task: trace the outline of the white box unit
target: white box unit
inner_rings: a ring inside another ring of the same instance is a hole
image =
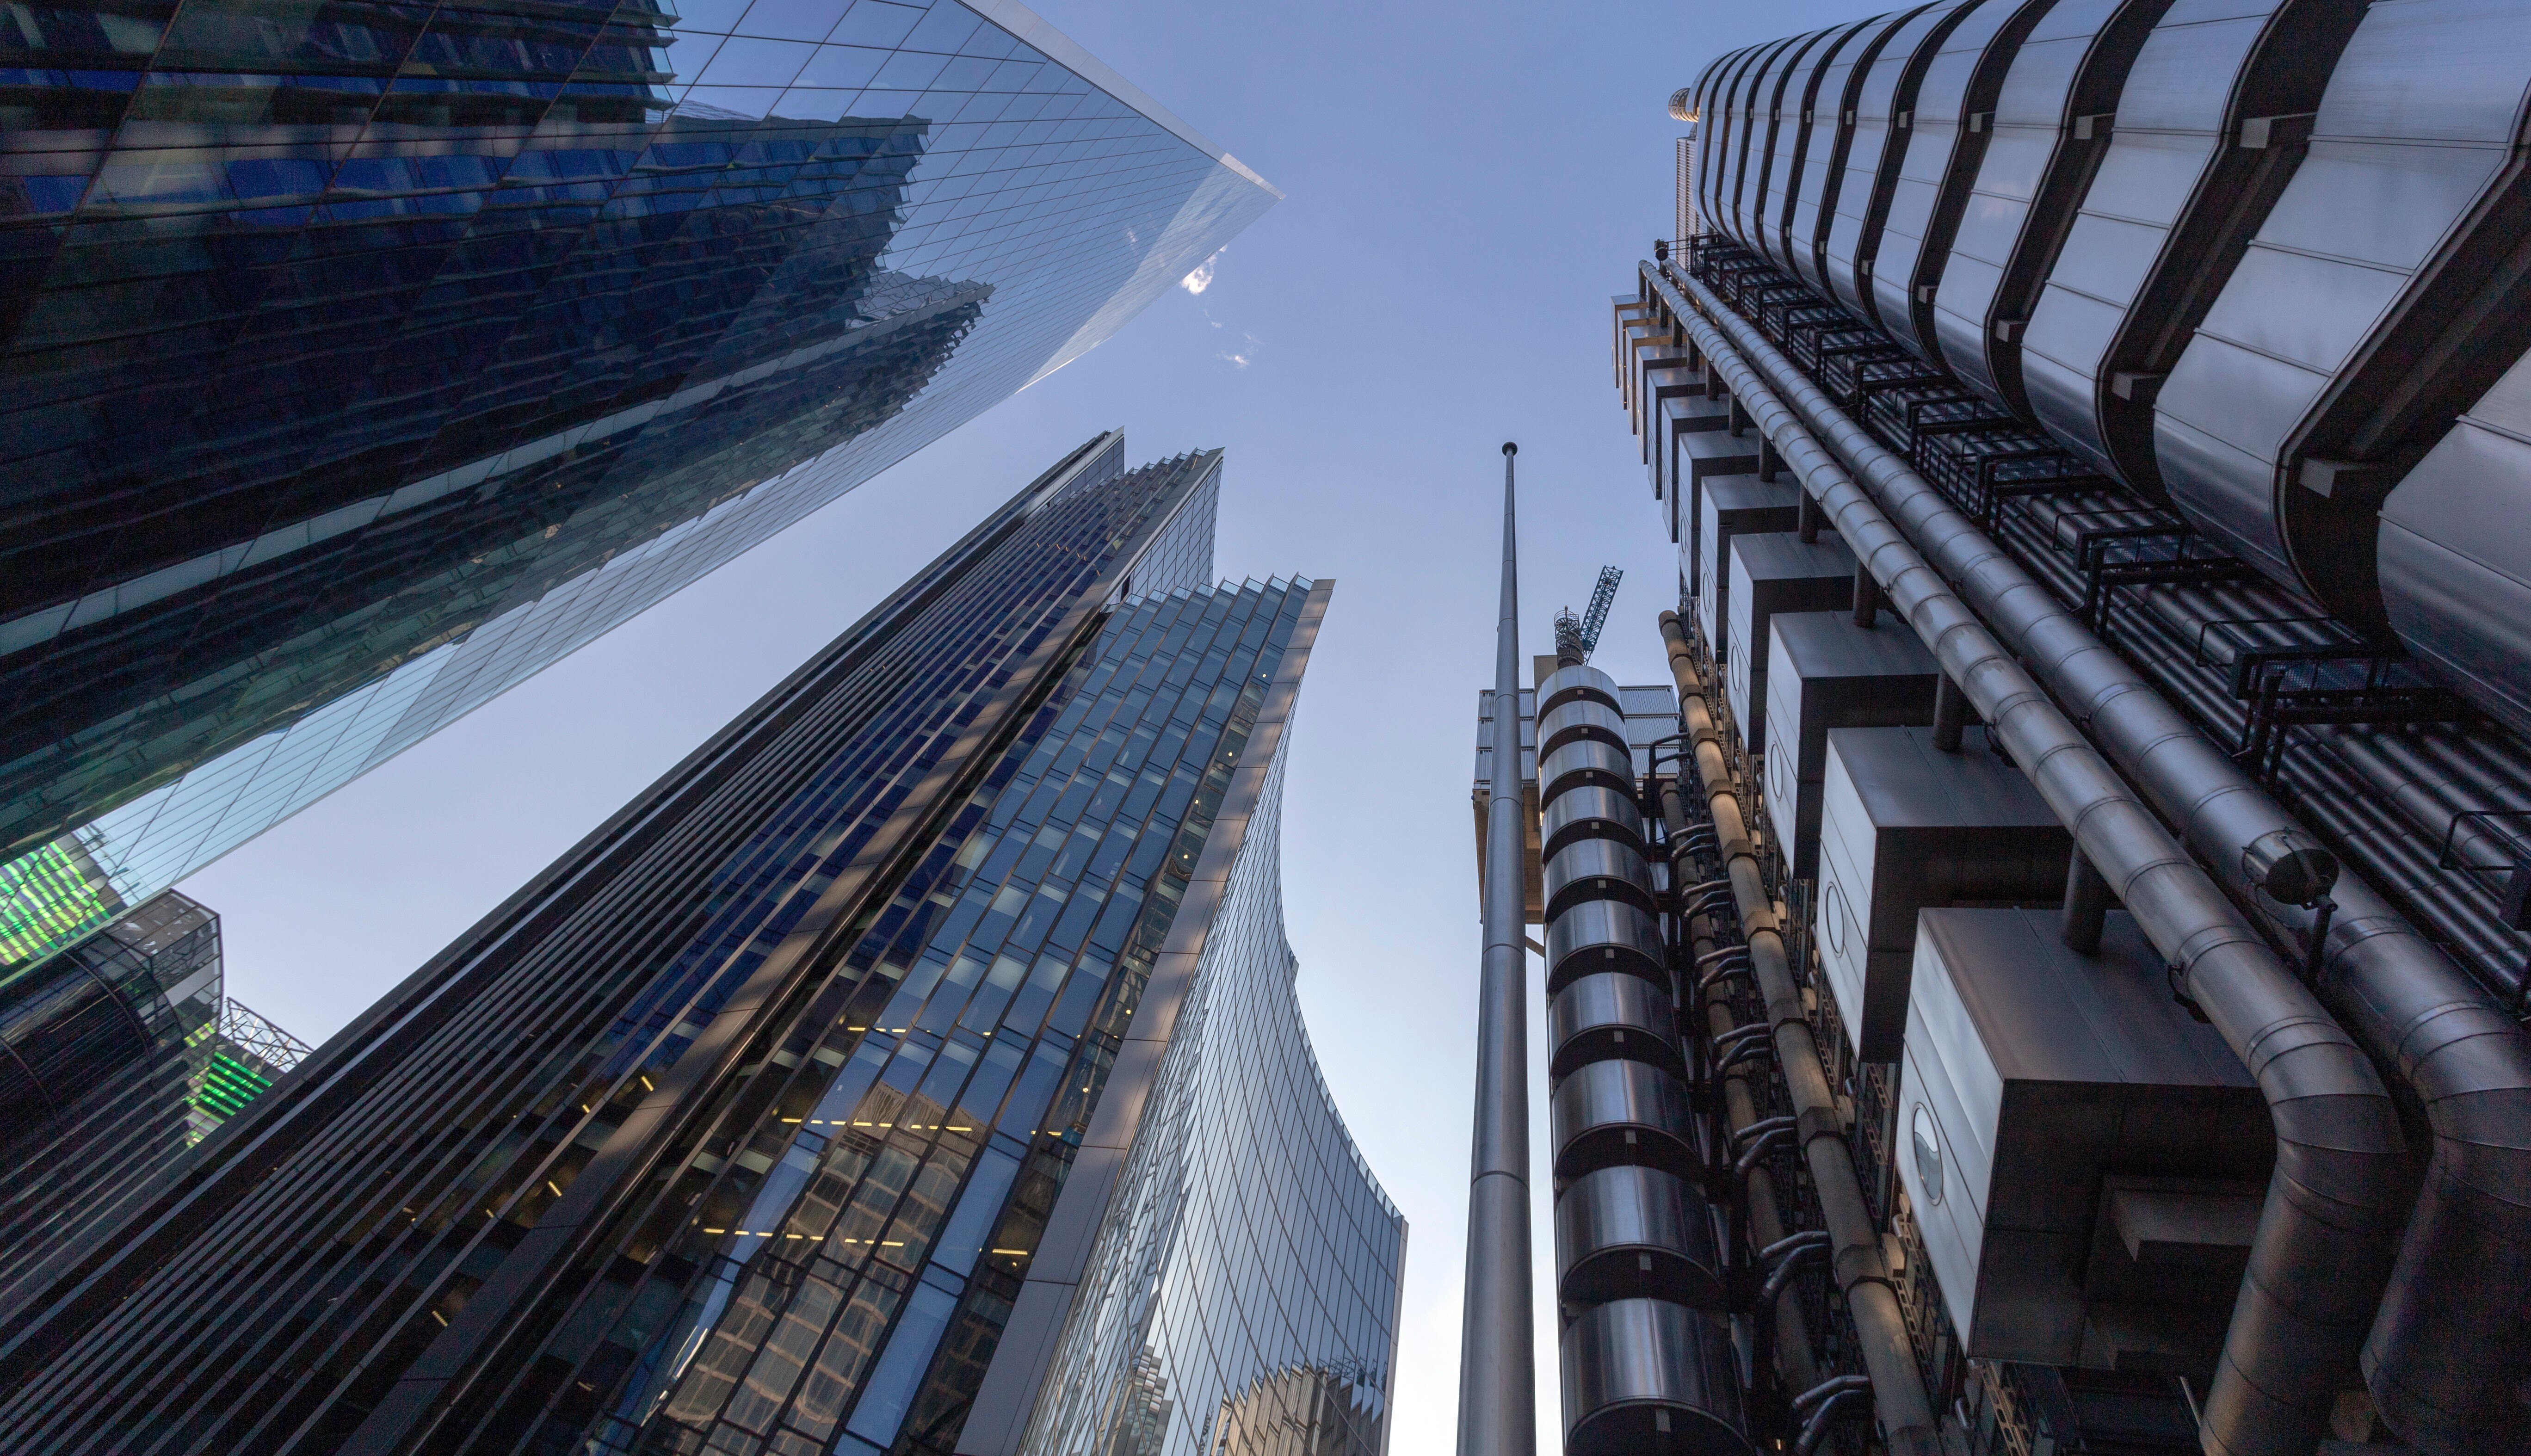
[[[2124,913],[2112,913],[2099,955],[2081,956],[2063,945],[2053,911],[1936,909],[1921,913],[1895,1129],[1898,1170],[1950,1317],[1970,1357],[2065,1365],[2099,1362],[2106,1339],[2093,1327],[2087,1291],[2098,1220],[2111,1202],[2109,1178],[2177,1180],[2179,1186],[2238,1188],[2264,1180],[2274,1163],[2274,1136],[2262,1094],[2219,1035],[2172,999],[2164,963]]]
[[[1816,938],[1824,971],[1853,1050],[1864,1061],[1893,1062],[1900,1054],[1920,910],[1960,904],[2049,904],[2061,900],[2071,837],[2024,774],[1971,740],[1963,753],[1935,750],[1929,728],[1834,728],[1827,733],[1821,772]]]
[[[1685,549],[1700,613],[1700,628],[1716,654],[1726,653],[1724,604],[1728,595],[1727,551],[1729,538],[1737,534],[1793,532],[1799,524],[1800,488],[1787,478],[1768,483],[1752,474],[1715,476],[1702,481],[1698,492],[1698,514]]]
[[[1733,535],[1728,546],[1729,578],[1724,667],[1727,699],[1749,754],[1765,753],[1765,676],[1769,665],[1767,628],[1774,614],[1849,609],[1855,561],[1847,547],[1830,533],[1805,544],[1793,532]]]
[[[1818,873],[1821,797],[1828,735],[1832,729],[1931,724],[1940,666],[1909,626],[1884,612],[1874,627],[1858,627],[1845,612],[1776,614],[1770,629],[1766,714],[1773,747],[1764,761],[1765,794],[1774,831],[1796,877],[1813,879]]]

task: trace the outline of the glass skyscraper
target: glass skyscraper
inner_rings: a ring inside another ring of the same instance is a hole
[[[1405,1228],[1345,1136],[1306,1043],[1279,912],[1277,811],[1295,700],[1330,584],[1210,582],[1217,450],[1128,471],[1112,432],[1075,451],[618,815],[313,1055],[197,1154],[146,1229],[103,1243],[76,1296],[44,1302],[0,1335],[0,1447],[67,1452],[367,1451],[640,1453],[1271,1452],[1316,1429],[1314,1452],[1377,1452],[1385,1427]]]
[[[83,1261],[164,1187],[183,1153],[270,1089],[309,1048],[225,994],[218,917],[204,906],[169,891],[121,916],[66,952],[0,978],[0,1326],[78,1277]]]
[[[0,11],[0,958],[56,950],[1090,349],[1272,203],[1274,190],[1027,11],[1005,0],[481,1],[418,8],[358,0],[68,0]]]

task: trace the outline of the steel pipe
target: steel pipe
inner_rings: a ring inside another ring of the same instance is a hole
[[[2371,884],[2348,872],[2337,882],[2315,988],[2367,1051],[2418,1102],[2434,1142],[2430,1160],[2360,1360],[2363,1375],[2387,1423],[2409,1442],[2436,1452],[2468,1453],[2508,1437],[2527,1421],[2522,1391],[2531,1375],[2531,1037],[2478,982],[2412,928]],[[2091,733],[2104,756],[2128,774],[2237,904],[2291,945],[2310,934],[2314,912],[2258,894],[2239,868],[2243,848],[2297,821],[1940,492],[1866,432],[1726,308],[1716,313],[1744,368],[1755,365],[1804,425],[1848,465],[1932,566]],[[1664,278],[1646,270],[1683,320],[1693,312]]]
[[[1856,1330],[1860,1355],[1872,1380],[1885,1442],[1894,1456],[1934,1456],[1940,1449],[1938,1429],[1884,1255],[1878,1229],[1867,1209],[1833,1089],[1828,1082],[1764,881],[1702,679],[1693,664],[1678,615],[1665,610],[1659,618],[1681,702],[1681,725],[1694,748],[1690,761],[1707,801],[1728,874],[1755,980],[1767,1005],[1769,1036],[1793,1105],[1804,1158],[1833,1245],[1831,1266]],[[1674,784],[1663,789],[1664,817],[1683,822]]]
[[[1505,470],[1487,849],[1482,887],[1483,939],[1457,1449],[1461,1456],[1533,1456],[1536,1446],[1529,1161],[1524,815],[1520,739],[1514,443],[1504,445]]]
[[[2269,1099],[2279,1155],[2221,1362],[2203,1413],[2202,1434],[2209,1452],[2305,1456],[2316,1447],[2390,1275],[2402,1211],[2403,1150],[2394,1110],[2373,1065],[2187,854],[1949,585],[2005,558],[1988,541],[1982,555],[1939,573],[1749,363],[1755,357],[1781,370],[1790,394],[1834,408],[1703,285],[1687,282],[1711,321],[1648,265],[1645,274],[1744,403],[1882,587],[1892,609],[1916,629],[2174,970],[2178,984],[2224,1036]],[[1919,536],[1963,547],[1970,525],[1920,480],[1892,509],[1922,529]],[[2049,596],[2024,575],[2022,597]],[[2091,654],[2117,660],[2094,639]]]

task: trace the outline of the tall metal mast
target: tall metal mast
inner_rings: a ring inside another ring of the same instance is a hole
[[[1514,474],[1515,443],[1506,441],[1501,572],[1482,914],[1484,938],[1460,1390],[1459,1456],[1532,1456],[1536,1446],[1528,1129],[1523,784],[1520,734]]]

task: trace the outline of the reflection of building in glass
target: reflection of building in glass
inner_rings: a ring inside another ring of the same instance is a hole
[[[123,916],[64,953],[0,983],[0,1324],[79,1269],[97,1242],[166,1184],[179,1155],[270,1088],[309,1048],[224,994],[218,921],[205,907],[169,891]]]
[[[1384,1427],[1380,1412],[1366,1399],[1381,1385],[1363,1372],[1305,1365],[1260,1378],[1223,1404],[1207,1456],[1381,1456]]]
[[[48,952],[103,923],[112,905],[48,894],[81,852],[96,888],[135,904],[857,484],[1096,343],[1269,204],[1273,191],[1016,4],[698,0],[676,16],[647,2],[594,18],[503,0],[475,9],[199,4],[176,12],[78,0],[0,25],[0,39],[38,56],[0,81],[0,109],[33,174],[0,179],[0,958]]]
[[[1377,1428],[1384,1403],[1402,1228],[1343,1138],[1303,1042],[1275,896],[1280,747],[1329,586],[1302,581],[1209,586],[1218,451],[1126,471],[1117,434],[1076,450],[618,816],[269,1092],[154,1204],[148,1247],[108,1247],[86,1263],[81,1300],[42,1299],[0,1338],[0,1447],[113,1452],[185,1417],[186,1449],[221,1451],[273,1443],[286,1421],[305,1450],[947,1453],[969,1449],[980,1414],[1016,1439],[1035,1392],[1004,1371],[1041,1371],[1066,1332],[1056,1292],[1144,1257],[1151,1200],[1233,1199],[1289,1220],[1261,1266],[1278,1290],[1326,1314],[1274,1328],[1197,1388],[1174,1349],[1150,1354],[1116,1451],[1178,1449],[1238,1386],[1295,1363],[1360,1371],[1347,1395]],[[1192,1121],[1181,1105],[1196,1088],[1223,1103]],[[253,1308],[264,1318],[203,1319],[201,1312]]]

